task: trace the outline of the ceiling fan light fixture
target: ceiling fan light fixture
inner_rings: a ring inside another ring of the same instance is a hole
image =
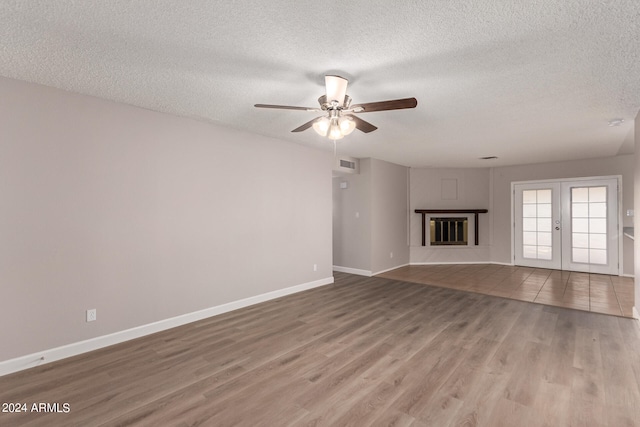
[[[337,111],[334,111],[332,117],[322,117],[315,120],[311,125],[315,132],[319,135],[333,140],[342,139],[343,137],[352,133],[356,126],[355,120],[350,117],[339,117]]]
[[[355,122],[351,117],[348,117],[344,116],[346,117],[341,117],[339,120],[339,125],[341,133],[345,136],[348,135],[354,131],[356,127],[356,123]]]
[[[339,124],[338,125],[337,121],[333,121],[330,126],[328,137],[329,139],[336,140],[340,139],[344,137],[344,135]]]
[[[321,136],[327,136],[327,132],[329,131],[330,125],[330,120],[326,117],[322,117],[318,119],[312,124],[312,126],[315,132]]]

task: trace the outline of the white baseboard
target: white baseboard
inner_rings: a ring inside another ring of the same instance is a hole
[[[639,320],[640,320],[640,313],[638,311],[636,306],[634,306],[632,310],[632,315],[634,319]]]
[[[334,265],[332,270],[340,272],[370,277],[403,267],[407,266],[432,265],[455,265],[466,264],[470,265],[477,264],[483,264],[502,265],[511,266],[514,264],[507,263],[503,263],[484,261],[475,261],[473,262],[413,262],[392,267],[375,273],[369,270],[365,270],[339,266]]]
[[[400,265],[390,268],[380,271],[371,274],[374,276],[380,274],[397,269],[403,267],[411,265],[408,263],[406,264]]]
[[[332,270],[345,273],[360,275],[363,276],[370,277],[372,276],[372,272],[368,270],[355,269],[353,268],[337,266],[334,265]]]
[[[477,265],[482,264],[501,265],[512,266],[512,264],[506,263],[502,263],[486,261],[468,261],[464,262],[460,261],[456,262],[451,262],[438,261],[434,262],[413,262],[409,265],[417,265],[415,266],[422,265]]]
[[[0,376],[19,371],[98,349],[172,328],[256,304],[321,286],[334,283],[334,277],[326,278],[262,294],[198,311],[166,319],[145,325],[94,338],[0,362]]]

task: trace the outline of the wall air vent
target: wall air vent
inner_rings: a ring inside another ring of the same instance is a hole
[[[355,162],[348,161],[346,160],[340,159],[340,167],[343,167],[355,170],[356,169],[356,165]]]
[[[336,157],[333,169],[337,172],[349,174],[359,174],[359,161],[358,159],[345,156],[339,156],[341,157]]]

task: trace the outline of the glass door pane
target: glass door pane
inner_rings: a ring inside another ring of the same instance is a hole
[[[607,265],[607,187],[602,185],[597,187],[571,187],[572,261],[576,263]]]
[[[522,252],[524,258],[532,259],[551,260],[553,256],[552,239],[552,221],[551,216],[552,210],[551,205],[552,189],[538,189],[536,190],[524,190],[522,193],[522,209],[523,215],[522,238]]]

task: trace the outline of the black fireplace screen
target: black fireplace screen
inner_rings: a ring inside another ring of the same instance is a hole
[[[468,219],[464,217],[439,217],[437,218],[430,218],[430,241],[431,245],[468,245]]]

